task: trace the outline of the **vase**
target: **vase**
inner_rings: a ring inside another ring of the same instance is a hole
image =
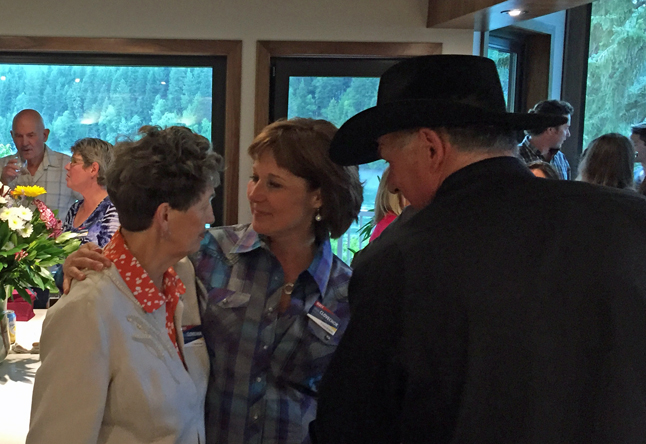
[[[5,359],[10,349],[9,329],[8,322],[8,318],[5,314],[7,307],[7,301],[3,297],[0,301],[0,363]]]

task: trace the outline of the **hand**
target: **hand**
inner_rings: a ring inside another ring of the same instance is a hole
[[[83,281],[87,276],[80,269],[90,269],[100,271],[111,266],[112,262],[104,256],[101,248],[92,243],[88,243],[81,246],[78,250],[67,257],[63,265],[63,271],[64,275],[63,288],[64,294],[68,294],[73,280]]]
[[[0,179],[2,183],[7,184],[13,181],[19,174],[21,166],[18,160],[14,158],[11,158],[3,169],[1,174]]]

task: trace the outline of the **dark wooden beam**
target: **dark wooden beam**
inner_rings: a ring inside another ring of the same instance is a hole
[[[488,31],[512,25],[517,22],[580,6],[592,2],[592,0],[508,0],[504,1],[498,0],[429,0],[427,27],[436,28],[472,29],[476,31]],[[511,17],[501,11],[519,9],[527,12],[517,17]]]

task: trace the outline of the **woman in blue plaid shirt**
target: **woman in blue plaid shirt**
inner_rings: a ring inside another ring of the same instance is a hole
[[[356,218],[362,202],[362,191],[357,167],[341,167],[329,160],[328,149],[336,128],[326,120],[292,119],[271,124],[257,136],[247,151],[253,160],[253,169],[247,190],[252,216],[251,224],[210,229],[194,262],[198,280],[204,284],[207,296],[201,324],[211,354],[211,376],[206,404],[207,442],[222,444],[245,443],[308,443],[308,425],[315,418],[317,386],[349,320],[347,290],[351,269],[332,253],[329,239],[341,236]]]

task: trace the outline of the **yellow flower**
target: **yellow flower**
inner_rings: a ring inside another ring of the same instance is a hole
[[[17,186],[12,192],[12,196],[18,196],[23,195],[27,197],[36,197],[40,195],[45,194],[46,192],[45,188],[38,186]]]

